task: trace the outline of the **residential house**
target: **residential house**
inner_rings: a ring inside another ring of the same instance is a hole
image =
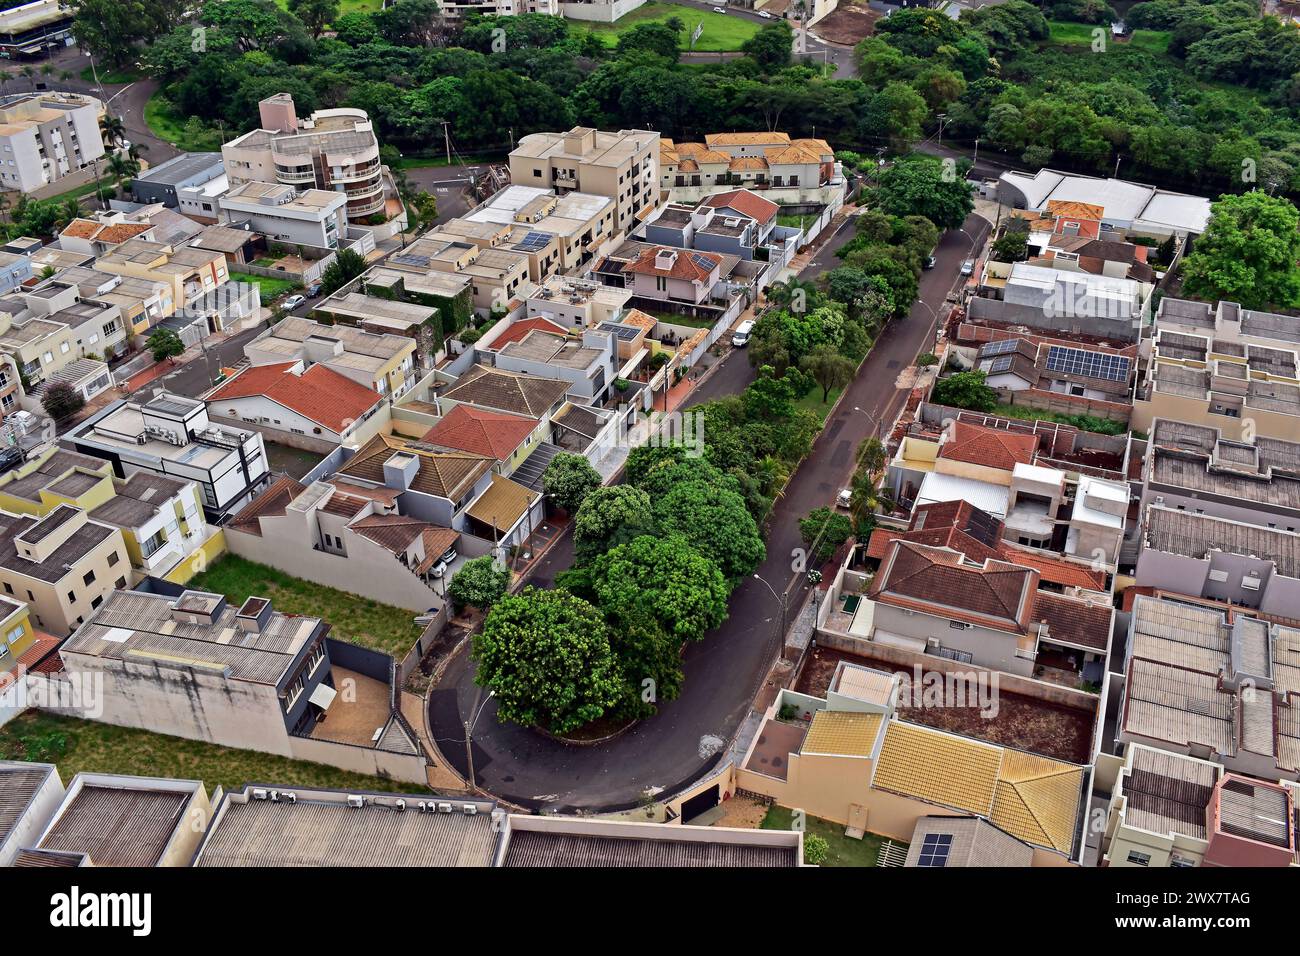
[[[78,294],[83,300],[106,303],[117,308],[121,316],[125,334],[128,338],[146,335],[153,327],[176,313],[176,301],[172,298],[173,288],[170,283],[115,274],[78,266],[62,270],[53,278],[56,284],[76,287]],[[87,340],[86,344],[92,347],[101,344]]]
[[[0,295],[6,295],[23,286],[33,275],[31,258],[27,255],[4,251],[0,255]]]
[[[712,196],[695,206],[675,203],[666,205],[655,219],[644,226],[644,235],[648,242],[671,247],[732,255],[747,261],[755,259],[759,248],[765,245],[772,236],[779,205],[748,190],[734,190]]]
[[[261,250],[265,248],[265,239],[261,234],[251,229],[214,224],[204,228],[190,243],[194,248],[221,253],[226,257],[228,269],[237,269],[248,264],[258,257]]]
[[[842,202],[845,186],[843,171],[830,146],[821,139],[792,139],[784,131],[715,133],[707,135],[704,143],[677,143],[670,139],[661,139],[659,148],[660,186],[676,200],[698,200],[739,186],[762,191],[769,200],[792,204],[836,205]]]
[[[0,98],[0,188],[26,193],[34,192],[91,166],[106,154],[99,126],[99,119],[105,112],[104,103],[92,96],[70,92],[32,92]],[[4,34],[0,31],[0,47]]]
[[[925,853],[926,834],[934,831],[933,817],[979,817],[1032,848],[1032,866],[1066,866],[1079,863],[1083,849],[1084,795],[1089,775],[1084,767],[900,720],[896,710],[898,676],[850,664],[841,669],[825,699],[780,690],[735,771],[737,788],[769,798],[780,805],[798,807],[815,816],[913,845],[920,844]],[[939,865],[937,842],[932,840],[929,865]],[[783,708],[797,715],[783,719]]]
[[[553,190],[560,194],[576,191],[610,198],[615,201],[613,233],[627,233],[660,204],[659,135],[650,130],[623,130],[616,133],[576,127],[566,133],[546,132],[530,134],[521,138],[509,157],[511,184]]]
[[[904,867],[1030,867],[1033,863],[1033,846],[981,817],[975,816],[962,817],[932,816],[919,820],[914,828]]]
[[[1163,239],[1172,235],[1184,238],[1204,232],[1210,216],[1210,200],[1201,197],[1171,192],[1151,186],[1110,178],[1101,178],[1042,169],[1035,173],[1011,171],[1002,174],[997,184],[997,199],[1012,208],[1043,212],[1051,201],[1088,204],[1102,209],[1101,223],[1104,233],[1116,233],[1122,236],[1143,236]]]
[[[236,185],[218,199],[219,223],[233,224],[266,237],[269,242],[293,246],[300,245],[320,250],[335,250],[346,237],[348,222],[346,213],[347,197],[341,192],[313,188],[299,189],[286,184],[250,181]]]
[[[65,448],[112,462],[116,476],[124,479],[140,471],[196,482],[202,494],[204,512],[210,523],[217,524],[251,498],[255,492],[269,482],[270,475],[261,433],[228,428],[209,422],[205,402],[162,393],[146,402],[116,401],[76,425],[60,439]]]
[[[496,459],[495,472],[509,478],[550,434],[549,424],[533,418],[481,408],[467,404],[458,404],[422,437],[421,442],[441,450],[470,453]]]
[[[300,361],[320,365],[384,396],[400,397],[415,381],[415,342],[406,336],[368,332],[345,325],[329,325],[293,316],[288,316],[244,346],[245,355],[253,366],[276,365]]]
[[[584,330],[579,336],[557,334],[541,329],[534,329],[518,339],[496,347],[495,364],[498,370],[545,376],[570,382],[568,393],[575,401],[598,405],[607,398],[618,369],[616,340],[613,333],[602,328]]]
[[[385,264],[390,270],[415,272],[420,275],[437,272],[469,279],[472,305],[477,314],[485,316],[516,308],[515,303],[530,294],[535,284],[530,275],[530,256],[526,253],[503,247],[481,248],[474,243],[435,230],[408,244],[402,252],[387,259]]]
[[[457,405],[462,404],[544,420],[554,416],[564,402],[570,386],[568,381],[552,377],[548,378],[477,365],[432,398],[438,415],[446,415]]]
[[[42,660],[58,646],[60,639],[33,628],[30,619],[31,607],[22,601],[0,596],[0,691],[4,688],[10,676],[16,674],[20,676]],[[5,841],[0,831],[0,854]],[[4,780],[0,775],[0,789]],[[0,762],[0,772],[4,766]]]
[[[180,307],[200,307],[203,299],[212,295],[229,280],[229,270],[223,253],[189,247],[178,247],[137,239],[130,239],[95,260],[94,268],[99,271],[164,283],[170,287],[172,300]]]
[[[618,234],[615,224],[616,198],[609,194],[594,194],[575,190],[561,193],[557,189],[513,184],[498,192],[461,217],[438,226],[435,232],[466,239],[483,248],[494,247],[505,248],[531,255],[530,276],[534,282],[543,282],[554,273],[577,271]]]
[[[0,585],[5,596],[29,603],[36,628],[57,636],[69,634],[99,607],[114,589],[126,586],[131,572],[125,540],[119,529],[89,518],[85,510],[61,503],[42,518],[0,511]]]
[[[1055,341],[1041,336],[1004,334],[1008,337],[996,338],[980,346],[975,356],[975,368],[985,373],[987,385],[1002,393],[1025,393],[1008,396],[1017,404],[1033,405],[1054,401],[1081,399],[1086,403],[1102,402],[1123,406],[1129,405],[1132,394],[1137,346],[1120,349]],[[1088,410],[1085,403],[1080,411]]]
[[[17,854],[15,866],[186,867],[202,837],[212,806],[201,781],[142,777],[82,772],[73,778],[57,809],[38,837]]]
[[[553,276],[531,293],[526,300],[527,320],[544,319],[556,333],[572,328],[596,327],[605,322],[615,321],[625,311],[633,293],[629,290],[610,287],[594,281],[557,276]],[[486,334],[479,344],[480,348],[489,348]],[[521,322],[515,322],[510,329],[521,327]],[[542,326],[526,326],[523,331]],[[500,335],[492,342],[500,342]]]
[[[208,414],[212,420],[238,427],[249,427],[273,438],[282,444],[328,453],[341,444],[360,445],[388,423],[388,402],[379,393],[321,364],[315,363],[308,365],[301,359],[291,362],[247,367],[206,395]]]
[[[121,212],[97,212],[88,217],[76,217],[61,230],[58,241],[61,249],[94,257],[104,255],[125,241],[137,238],[149,241],[154,239],[154,226],[147,222],[133,221]]]
[[[1155,419],[1170,419],[1217,428],[1228,439],[1241,440],[1249,434],[1286,440],[1300,434],[1300,323],[1292,316],[1248,310],[1233,302],[1208,303],[1164,297],[1158,306],[1148,361],[1134,400],[1133,428],[1147,432]]]
[[[6,809],[0,815],[0,867],[10,867],[22,848],[30,845],[43,830],[63,799],[65,791],[56,766],[47,763],[0,760],[0,805]]]
[[[1251,616],[1246,612],[1142,594],[1133,599],[1121,702],[1115,735],[1122,744],[1139,744],[1220,764],[1228,771],[1273,780],[1300,780],[1300,630]]]

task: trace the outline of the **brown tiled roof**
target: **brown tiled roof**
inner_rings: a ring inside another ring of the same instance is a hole
[[[1057,641],[1080,647],[1103,651],[1109,647],[1112,609],[1108,606],[1076,600],[1052,593],[1039,591],[1035,597],[1031,621],[1046,623],[1048,628],[1045,638],[1050,641]]]
[[[481,522],[502,532],[509,531],[538,497],[539,493],[507,478],[494,474],[490,485],[468,510],[468,514]]]
[[[947,459],[985,466],[1011,472],[1016,464],[1032,464],[1038,447],[1037,435],[1017,433],[957,421],[953,423],[950,439],[944,442],[940,450],[940,456]]]
[[[371,514],[352,522],[349,528],[394,553],[403,551],[431,525],[417,518],[393,514]]]
[[[706,134],[705,139],[709,147],[775,144],[782,143],[787,145],[790,141],[788,134],[781,132],[763,132],[735,132]]]
[[[755,156],[743,156],[731,159],[729,166],[729,171],[752,171],[767,170],[768,166],[767,162],[764,158]]]
[[[341,432],[355,422],[383,399],[377,392],[322,365],[315,364],[298,374],[293,371],[295,362],[248,367],[208,396],[209,404],[229,399],[264,397],[334,432]]]
[[[385,479],[383,466],[395,453],[404,452],[416,455],[419,460],[419,467],[411,486],[412,490],[458,501],[481,476],[492,469],[492,459],[482,456],[457,452],[438,452],[420,442],[409,442],[395,436],[376,435],[361,448],[338,472],[339,476],[383,484]]]
[[[529,332],[539,329],[559,335],[566,335],[568,330],[560,324],[541,317],[521,319],[513,323],[489,345],[479,347],[494,350],[498,350],[511,343],[523,339]]]
[[[305,490],[305,485],[290,476],[284,475],[272,483],[235,515],[227,525],[228,529],[259,535],[261,534],[258,518],[262,515],[283,515],[289,503]]]
[[[567,381],[505,371],[478,365],[467,372],[440,396],[444,399],[528,416],[539,419],[567,394],[570,385]]]
[[[424,442],[450,449],[493,457],[500,461],[506,461],[532,433],[540,422],[536,419],[458,404],[423,436]]]
[[[716,208],[729,207],[753,219],[760,224],[766,224],[777,215],[779,208],[777,204],[748,190],[738,189],[710,196],[704,201],[706,205]]]
[[[1100,220],[1104,218],[1104,206],[1075,201],[1059,200],[1049,200],[1046,206],[1046,211],[1054,217],[1075,220]]]
[[[677,252],[669,268],[662,268],[656,263],[657,255],[664,248],[653,246],[642,251],[637,259],[625,266],[623,271],[640,274],[688,280],[701,281],[706,280],[713,271],[720,266],[722,259],[720,255],[689,250],[671,250]],[[712,263],[708,269],[700,265],[697,259]]]
[[[1034,607],[1033,597],[1039,581],[1039,574],[1031,569],[992,559],[977,565],[969,562],[960,553],[897,540],[871,587],[871,596],[874,601],[933,614],[978,625],[1025,633]]]
[[[429,526],[422,531],[425,558],[415,570],[417,574],[422,574],[435,564],[447,550],[457,543],[460,537],[460,533],[448,528]]]

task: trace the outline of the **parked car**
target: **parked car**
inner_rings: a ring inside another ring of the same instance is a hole
[[[743,348],[747,346],[751,338],[752,330],[755,324],[753,320],[745,320],[737,329],[733,336],[732,341],[733,346],[737,348]]]
[[[712,8],[713,12],[721,14],[726,14],[726,8],[716,6]]]
[[[287,312],[291,312],[305,303],[307,298],[300,294],[296,294],[290,296],[283,301],[282,308]]]
[[[307,298],[315,298],[321,294],[321,283],[313,283],[306,291]]]
[[[935,256],[931,255],[924,260],[923,267],[926,270],[932,270],[937,264],[937,260]]]
[[[851,489],[845,488],[838,493],[836,503],[836,507],[844,509],[848,509],[851,505],[852,495]]]
[[[975,260],[971,259],[966,259],[961,266],[960,275],[967,277],[973,274],[975,266]]]
[[[762,18],[769,19],[773,18],[773,16],[770,12],[764,11],[759,11],[758,15]]]
[[[454,545],[441,555],[438,561],[431,571],[434,578],[442,578],[447,572],[451,563],[459,556]]]

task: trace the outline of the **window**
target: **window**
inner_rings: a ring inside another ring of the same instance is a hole
[[[11,630],[5,635],[7,643],[12,645],[22,638],[25,633],[25,629],[21,624]]]
[[[75,604],[76,600],[75,593],[74,591],[69,591],[67,595],[68,602]]]
[[[926,834],[922,846],[918,860],[917,867],[945,867],[948,859],[953,839],[951,834]]]
[[[8,646],[0,645],[0,660],[2,660],[10,654]]]
[[[98,595],[91,601],[91,605],[92,609],[97,608],[102,604],[103,600],[103,595]]]
[[[1192,868],[1197,866],[1196,862],[1191,859],[1182,857],[1175,855],[1171,855],[1169,866],[1172,868]]]
[[[1128,863],[1132,865],[1141,866],[1145,867],[1149,865],[1151,858],[1150,854],[1142,853],[1138,851],[1130,851],[1127,858]]]
[[[115,583],[115,588],[120,589],[125,588],[126,584],[126,580],[124,576],[119,578]]]
[[[83,577],[83,581],[87,586],[93,583],[95,579],[95,575],[93,570],[86,573]]]
[[[113,551],[108,557],[107,563],[109,567],[113,567],[119,562],[120,558],[117,552]]]
[[[14,592],[12,585],[8,582],[4,583],[5,590],[7,593],[12,595]]]
[[[67,354],[70,349],[70,344],[65,341],[60,344],[60,350],[62,354]]]

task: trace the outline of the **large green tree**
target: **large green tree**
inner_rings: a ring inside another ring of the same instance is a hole
[[[733,587],[755,570],[765,557],[766,550],[757,524],[747,508],[745,500],[739,493],[718,486],[696,481],[678,485],[656,503],[655,512],[662,534],[680,533],[698,552],[713,560]]]
[[[131,62],[141,46],[168,32],[179,22],[188,5],[182,0],[76,0],[70,4],[74,11],[73,32],[80,45],[97,56],[103,64],[118,66]]]
[[[882,174],[879,190],[881,204],[885,211],[897,216],[923,216],[942,229],[959,228],[975,207],[971,187],[964,179],[964,170],[927,157],[918,157],[899,161]]]
[[[1297,230],[1300,214],[1291,202],[1257,190],[1240,195],[1224,195],[1213,205],[1211,218],[1205,233],[1193,241],[1192,251],[1183,262],[1183,289],[1187,294],[1212,300],[1230,300],[1251,309],[1300,308],[1300,234]]]
[[[653,530],[652,502],[648,494],[640,489],[627,485],[616,485],[597,488],[591,491],[578,509],[574,519],[574,540],[575,554],[579,563],[585,563],[615,547]]]
[[[548,464],[543,474],[543,489],[546,494],[553,495],[557,504],[571,514],[576,513],[588,494],[600,486],[602,480],[600,475],[583,455],[562,452],[555,455]]]
[[[521,595],[505,597],[492,608],[481,631],[473,637],[473,652],[477,667],[475,682],[495,692],[500,718],[525,725],[537,725],[556,733],[567,733],[602,717],[622,696],[624,682],[611,647],[609,629],[599,611],[589,603],[564,590],[541,590],[529,587]]]
[[[465,562],[451,580],[446,592],[458,610],[471,606],[486,610],[500,600],[509,586],[511,575],[508,569],[499,565],[491,554],[487,554]]]
[[[650,618],[679,642],[701,639],[707,631],[720,625],[726,617],[729,591],[722,574],[714,562],[700,554],[680,535],[661,537],[643,535],[595,559],[592,568],[592,583],[601,608],[615,623],[616,628],[628,625],[643,616]]]

